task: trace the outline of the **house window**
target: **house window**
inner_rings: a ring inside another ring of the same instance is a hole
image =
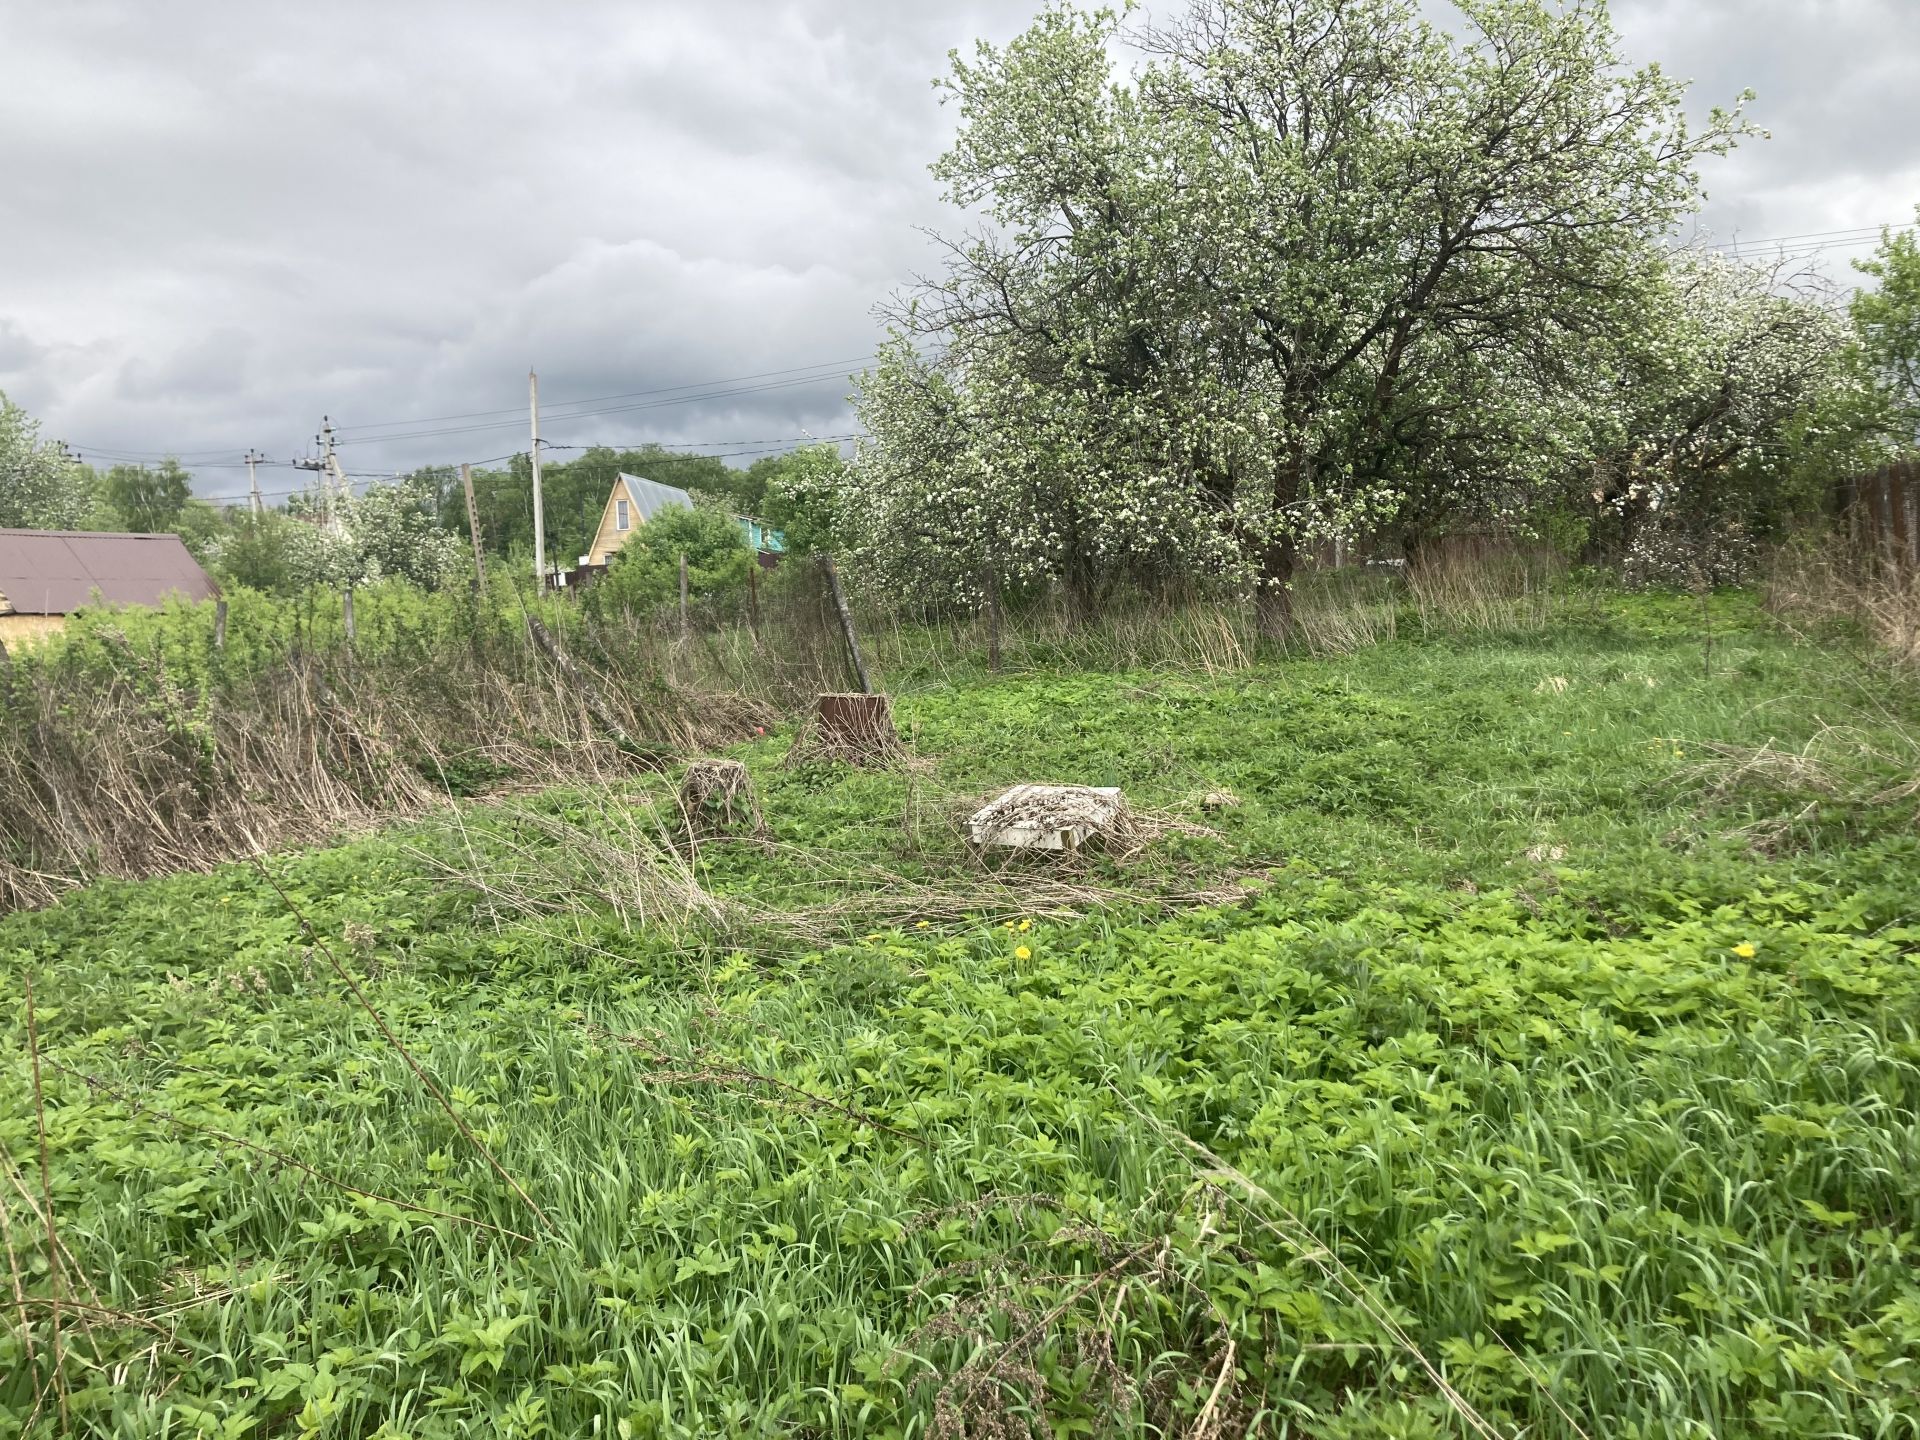
[[[622,499],[616,501],[616,529],[620,531],[627,531],[630,527],[629,500]]]

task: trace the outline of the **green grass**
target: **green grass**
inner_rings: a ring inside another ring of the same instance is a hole
[[[883,773],[781,764],[785,735],[748,746],[772,843],[705,845],[691,874],[718,900],[704,923],[582,899],[607,877],[588,840],[621,839],[640,887],[687,876],[648,824],[666,780],[488,804],[335,849],[275,857],[271,875],[556,1233],[494,1172],[376,1027],[267,879],[251,867],[86,889],[56,909],[0,919],[0,962],[9,978],[0,1144],[36,1196],[40,1155],[18,977],[34,976],[53,1205],[61,1237],[106,1309],[62,1322],[69,1429],[103,1435],[863,1435],[1253,1433],[1315,1437],[1674,1436],[1920,1435],[1920,857],[1910,780],[1919,706],[1887,681],[1771,632],[1743,596],[1725,596],[1707,675],[1692,602],[1630,601],[1543,635],[1397,641],[1341,659],[1284,661],[1212,678],[1169,672],[958,675],[897,698],[923,767]],[[1031,860],[983,875],[950,823],[966,802],[1022,778],[1124,785],[1138,806],[1206,824],[1059,879]],[[44,1226],[4,1176],[0,1194],[33,1325],[0,1334],[0,1433],[58,1434]],[[1720,748],[1767,744],[1822,762],[1736,780]],[[385,1199],[363,1197],[206,1131],[220,1130]],[[1242,803],[1202,816],[1198,797],[1224,788]]]

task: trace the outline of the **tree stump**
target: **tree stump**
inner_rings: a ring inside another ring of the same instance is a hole
[[[757,835],[764,830],[764,821],[749,772],[742,762],[724,759],[700,759],[688,766],[679,789],[679,799],[690,829],[695,835],[725,832],[745,826]]]

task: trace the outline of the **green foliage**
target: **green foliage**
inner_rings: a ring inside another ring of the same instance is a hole
[[[357,587],[391,575],[432,591],[462,569],[467,553],[457,538],[440,524],[431,482],[418,473],[390,483],[375,483],[356,496],[314,492],[293,497],[288,510],[297,523],[279,532],[292,589]]]
[[[606,574],[586,591],[585,605],[598,614],[644,613],[678,598],[680,556],[686,556],[690,596],[708,596],[744,587],[753,558],[739,525],[728,513],[704,504],[691,508],[669,506],[638,526],[612,558]]]
[[[550,454],[543,457],[542,478],[549,560],[565,568],[579,555],[585,553],[599,523],[615,478],[622,472],[649,478],[712,498],[741,513],[756,514],[764,488],[764,471],[742,471],[713,456],[686,453],[651,444],[626,450],[598,445],[567,461]],[[532,556],[531,466],[524,455],[515,455],[505,469],[477,468],[472,474],[485,551],[496,556]],[[471,533],[457,468],[432,467],[414,473],[414,478],[432,494],[441,526],[469,543]]]
[[[705,845],[689,871],[708,895],[764,917],[745,931],[622,915],[554,878],[615,841],[626,888],[671,858],[645,807],[670,803],[671,776],[551,794],[269,862],[312,934],[253,866],[84,889],[52,909],[0,919],[0,968],[34,976],[52,1190],[62,1239],[106,1308],[155,1317],[165,1334],[95,1312],[65,1329],[73,1434],[927,1434],[941,1401],[999,1419],[1031,1407],[1046,1434],[1192,1434],[1232,1343],[1218,1413],[1350,1440],[1465,1433],[1401,1335],[1502,1435],[1901,1436],[1920,1399],[1920,1182],[1910,1158],[1920,1107],[1912,804],[1872,798],[1907,780],[1920,703],[1891,689],[1842,715],[1828,655],[1768,630],[1749,599],[1716,597],[1714,671],[1703,675],[1693,600],[1611,599],[1585,623],[1530,637],[1397,642],[1334,661],[1290,660],[1236,673],[1040,671],[899,694],[900,717],[928,764],[891,773],[781,764],[786,735],[743,746],[771,829],[767,844]],[[997,887],[938,817],[1001,785],[1039,775],[1121,783],[1145,811],[1186,812],[1202,790],[1230,788],[1242,802],[1133,856],[1087,857],[1068,899],[1047,870],[1013,863]],[[36,1110],[18,1000],[0,1023],[0,1147],[23,1178],[38,1176]],[[43,1309],[0,1331],[1,1434],[23,1425],[50,1359]],[[476,1135],[559,1226],[550,1239],[353,1000],[315,941],[326,944]],[[27,1296],[51,1293],[41,1234],[19,1189],[0,1186]],[[1783,780],[1738,763],[1738,747],[1796,754],[1825,734],[1820,766]],[[970,1355],[1005,1384],[959,1390]]]
[[[758,461],[749,473],[764,484],[758,507],[745,510],[782,533],[787,553],[799,556],[820,549],[831,549],[842,541],[842,527],[838,508],[846,465],[836,444],[817,444]]]
[[[208,546],[203,560],[224,587],[235,586],[278,595],[292,595],[299,588],[295,577],[292,552],[296,541],[291,527],[303,523],[275,510],[255,515],[248,511],[235,516],[229,527]]]
[[[1866,433],[1853,417],[1863,399],[1846,326],[1827,294],[1771,267],[1707,252],[1678,254],[1652,270],[1617,412],[1610,422],[1604,463],[1572,482],[1600,502],[1598,527],[1637,581],[1731,584],[1746,578],[1760,540],[1777,540],[1796,522],[1821,513],[1831,479],[1858,465]]]
[[[191,498],[191,476],[175,459],[169,457],[156,466],[124,464],[112,467],[105,475],[102,486],[103,497],[125,529],[139,533],[162,533],[174,530]]]
[[[0,392],[0,528],[79,529],[92,506],[91,471],[68,459],[56,443],[39,439],[39,424]]]
[[[1874,287],[1857,291],[1852,304],[1852,318],[1861,340],[1865,365],[1886,408],[1886,418],[1894,439],[1904,446],[1920,441],[1920,239],[1913,228],[1884,232],[1879,247],[1871,258],[1857,262],[1855,267],[1878,282]]]

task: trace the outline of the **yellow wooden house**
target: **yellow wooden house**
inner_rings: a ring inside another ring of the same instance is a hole
[[[693,499],[686,490],[622,473],[616,477],[588,552],[579,557],[581,566],[604,566],[637,528],[671,505],[693,509]]]

